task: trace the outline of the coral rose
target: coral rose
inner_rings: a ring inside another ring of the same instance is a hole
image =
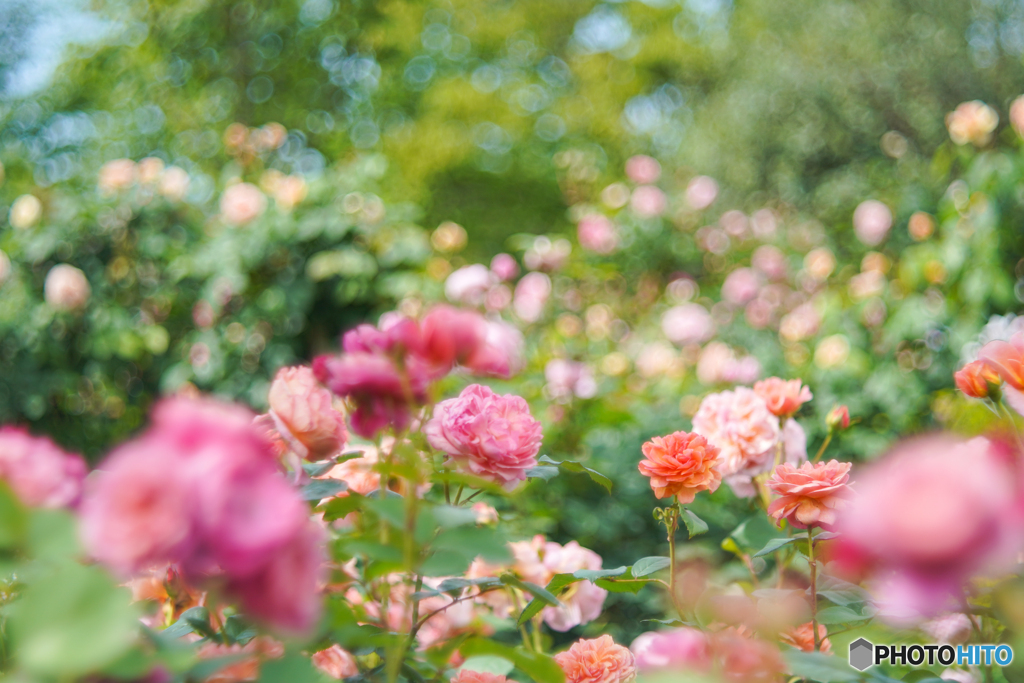
[[[702,632],[693,628],[678,628],[669,631],[644,633],[635,639],[630,647],[634,655],[637,669],[643,673],[660,669],[706,671],[711,667],[708,637]]]
[[[811,652],[815,651],[814,632],[812,622],[808,622],[792,628],[780,635],[780,641],[802,651]],[[818,624],[818,651],[826,653],[831,652],[831,643],[827,637],[827,627],[823,624]]]
[[[67,453],[47,438],[33,436],[21,428],[6,426],[0,428],[0,479],[6,482],[17,496],[27,505],[51,508],[67,507],[76,505],[81,495],[86,468],[84,460],[79,456]]]
[[[506,683],[507,679],[505,676],[491,673],[479,672],[472,671],[465,669],[461,669],[456,676],[450,679],[450,683]]]
[[[358,675],[358,666],[353,655],[336,644],[328,648],[314,653],[311,658],[314,665],[321,671],[334,679],[342,679]]]
[[[655,437],[641,447],[646,460],[639,462],[639,471],[650,479],[651,486],[658,499],[676,496],[680,503],[691,503],[698,492],[706,490],[714,492],[721,483],[721,474],[717,468],[719,449],[712,445],[701,435],[679,431],[664,437]]]
[[[305,459],[318,460],[333,455],[342,449],[348,437],[343,414],[334,408],[331,393],[319,384],[311,369],[305,366],[282,368],[277,372],[268,394],[270,412],[278,431],[292,449]]]
[[[265,211],[267,201],[265,195],[256,186],[249,183],[237,183],[227,188],[222,195],[220,202],[221,215],[224,221],[233,225],[241,225],[250,222],[258,217]]]
[[[541,424],[530,415],[529,406],[523,398],[511,394],[499,396],[487,387],[473,384],[465,388],[458,397],[443,401],[436,406],[433,417],[424,427],[424,432],[431,446],[448,454],[465,470],[472,474],[495,482],[510,490],[526,479],[526,470],[535,466],[542,439]]]
[[[65,311],[71,311],[82,308],[87,302],[91,295],[91,289],[85,274],[79,269],[67,264],[58,264],[51,269],[47,275],[44,284],[44,298],[49,305],[58,310]]]
[[[774,449],[781,435],[778,418],[770,412],[765,401],[752,390],[745,387],[738,387],[734,390],[711,394],[705,397],[693,419],[693,431],[703,436],[720,451],[718,468],[725,480],[735,489],[739,486],[738,495],[753,495],[753,490],[747,491],[743,484],[748,483],[751,476],[761,472],[770,464]]]
[[[979,352],[979,360],[996,373],[1005,383],[1018,390],[1024,390],[1024,335],[1017,333],[1011,337],[1010,342],[998,340],[985,344]]]
[[[615,643],[610,636],[604,635],[595,639],[583,639],[573,644],[569,650],[555,655],[554,659],[565,673],[566,683],[628,683],[636,679],[636,668],[633,654],[626,648]]]
[[[800,379],[788,380],[783,380],[777,377],[772,377],[755,383],[753,389],[765,402],[771,412],[775,415],[780,417],[793,415],[801,405],[811,400],[813,396],[808,387],[803,386]]]
[[[100,168],[98,180],[98,188],[103,195],[110,195],[128,188],[135,182],[138,175],[138,168],[135,162],[129,159],[123,158],[108,162]]]
[[[946,123],[951,140],[958,145],[971,143],[978,147],[983,147],[989,143],[999,120],[999,116],[997,112],[982,101],[976,100],[962,103],[946,116]]]
[[[775,468],[772,478],[767,483],[768,487],[780,497],[770,503],[767,513],[777,520],[785,519],[796,528],[820,527],[831,530],[836,521],[836,510],[851,493],[848,483],[851,464],[832,460],[826,463],[815,463],[805,462],[798,468],[788,463],[782,463]]]
[[[978,360],[967,364],[954,374],[954,380],[958,389],[968,397],[977,398],[985,398],[989,395],[991,387],[1000,385],[1002,381],[998,373],[991,367],[983,361]]]

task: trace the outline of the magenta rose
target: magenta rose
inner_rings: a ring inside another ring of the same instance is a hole
[[[542,439],[541,424],[531,416],[526,400],[516,395],[499,396],[487,387],[475,384],[466,387],[458,397],[441,402],[436,406],[433,417],[423,429],[431,446],[450,455],[463,470],[495,482],[510,490],[526,478],[526,471],[535,466]]]

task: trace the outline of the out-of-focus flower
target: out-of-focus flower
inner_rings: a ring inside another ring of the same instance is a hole
[[[225,657],[241,657],[237,661],[232,661],[204,679],[202,683],[240,683],[246,681],[255,681],[259,679],[259,671],[261,663],[267,660],[278,659],[284,655],[284,647],[282,643],[266,636],[259,636],[249,641],[245,646],[238,644],[228,645],[212,642],[208,642],[201,646],[196,653],[199,659],[207,660]]]
[[[554,659],[565,673],[566,683],[629,683],[636,679],[636,666],[633,654],[626,648],[615,643],[610,636],[604,635],[596,639],[583,639],[573,644],[569,650],[555,655]]]
[[[925,632],[933,643],[958,645],[968,642],[974,628],[970,617],[963,613],[952,613],[950,614],[942,615],[921,625],[921,630]]]
[[[221,216],[225,222],[238,226],[248,223],[262,215],[266,208],[266,197],[258,187],[249,183],[237,183],[227,188],[221,196],[220,205]]]
[[[954,380],[958,389],[968,397],[977,398],[986,398],[990,392],[990,388],[1000,385],[1002,381],[998,373],[983,361],[973,361],[954,373]]]
[[[837,405],[830,410],[826,417],[826,425],[829,430],[846,429],[850,426],[850,417],[847,405]]]
[[[790,629],[779,636],[781,641],[799,650],[810,652],[815,651],[815,643],[813,623],[808,622]],[[818,652],[831,653],[831,643],[827,637],[827,627],[823,624],[818,624]]]
[[[458,269],[450,274],[445,282],[445,294],[449,301],[475,306],[483,304],[487,292],[495,283],[496,278],[487,267],[481,264],[473,264]]]
[[[696,303],[689,303],[672,307],[665,312],[662,317],[662,329],[667,338],[675,344],[681,346],[694,343],[704,343],[713,337],[716,331],[714,320],[706,308]]]
[[[145,185],[151,185],[157,182],[161,175],[164,169],[164,161],[157,157],[146,157],[139,162],[137,166],[138,178],[139,182]]]
[[[703,210],[712,204],[715,200],[718,194],[718,185],[715,180],[707,176],[697,176],[690,181],[687,186],[685,192],[685,198],[689,206],[695,210]]]
[[[3,285],[9,277],[11,273],[12,267],[10,259],[6,253],[2,250],[0,250],[0,285]]]
[[[709,642],[707,636],[697,629],[684,627],[662,632],[646,632],[637,637],[630,646],[635,658],[636,667],[641,674],[661,670],[706,672],[711,666]]]
[[[714,492],[721,483],[721,474],[717,468],[719,449],[707,441],[704,436],[679,431],[663,437],[655,437],[641,447],[646,459],[639,462],[639,471],[650,479],[651,486],[658,499],[674,496],[683,504],[692,502],[698,492],[706,490]]]
[[[820,527],[831,531],[836,521],[836,510],[850,497],[849,476],[851,464],[832,460],[826,463],[814,463],[804,462],[799,468],[786,463],[780,463],[767,483],[768,487],[779,496],[768,506],[767,513],[776,520],[786,519],[794,528]]]
[[[476,502],[471,508],[476,517],[476,522],[478,525],[491,524],[496,524],[499,520],[499,516],[497,510],[492,506],[483,502]]]
[[[913,213],[908,222],[908,232],[915,241],[922,241],[927,239],[933,234],[935,227],[935,221],[932,216],[924,212],[919,212]]]
[[[583,248],[598,254],[611,254],[617,249],[619,242],[615,224],[606,216],[602,214],[590,214],[580,220],[577,227],[577,232],[579,243]]]
[[[482,672],[477,672],[466,669],[460,669],[456,676],[450,679],[450,683],[506,683],[507,679],[504,675]]]
[[[749,383],[754,381],[761,375],[761,367],[759,361],[753,356],[738,357],[736,353],[727,345],[721,342],[712,342],[704,347],[697,364],[697,377],[704,385],[712,385],[720,383]]]
[[[9,221],[12,227],[19,229],[26,229],[35,225],[40,219],[42,215],[42,205],[39,199],[33,195],[26,194],[20,196],[12,203],[9,215]]]
[[[835,268],[836,262],[835,257],[830,249],[826,247],[820,247],[809,252],[804,259],[804,266],[810,276],[820,281],[826,280]]]
[[[105,195],[111,195],[129,188],[135,183],[138,173],[138,168],[135,162],[129,159],[116,159],[103,165],[99,172],[98,186],[101,193]]]
[[[279,369],[268,393],[270,413],[279,432],[292,449],[302,457],[312,460],[319,460],[335,454],[343,448],[348,437],[343,414],[334,408],[332,394],[319,384],[311,369],[305,366],[299,366]]]
[[[524,263],[529,270],[536,270],[550,272],[561,268],[571,254],[571,245],[567,239],[560,238],[553,241],[544,235],[536,238],[531,246],[524,254]]]
[[[853,224],[856,236],[863,243],[868,246],[874,246],[879,244],[884,240],[892,225],[893,218],[890,209],[880,201],[874,200],[866,200],[858,205],[853,215]]]
[[[77,504],[81,496],[86,470],[85,462],[80,456],[67,453],[47,438],[33,436],[23,429],[11,426],[0,427],[0,480],[7,482],[15,494],[27,505],[51,508],[69,507]]]
[[[431,234],[431,244],[439,251],[447,253],[454,253],[463,249],[468,242],[468,237],[464,228],[458,224],[450,221],[445,221],[439,225],[437,229]]]
[[[757,272],[749,268],[740,268],[731,272],[726,278],[722,286],[722,296],[725,301],[737,306],[742,306],[757,296],[758,292],[763,284]]]
[[[946,667],[938,677],[944,680],[952,681],[955,683],[980,683],[982,679],[980,672],[974,667],[967,669],[959,669],[951,667]]]
[[[509,281],[515,278],[519,271],[519,267],[514,257],[506,253],[499,253],[493,257],[490,266],[490,270],[499,281]]]
[[[584,399],[593,398],[597,392],[597,385],[592,372],[588,366],[583,363],[562,359],[552,359],[545,365],[545,377],[547,381],[547,389],[554,398],[569,398],[574,395]]]
[[[49,271],[44,283],[44,298],[49,305],[58,310],[65,311],[72,311],[83,307],[88,301],[91,295],[91,288],[85,274],[79,269],[67,264],[58,264]]]
[[[857,301],[881,295],[885,288],[886,280],[884,274],[876,270],[868,270],[850,278],[849,285],[850,296]]]
[[[542,535],[536,535],[531,540],[508,543],[515,560],[514,568],[525,580],[541,585],[546,585],[556,573],[571,573],[582,569],[597,570],[602,568],[602,559],[594,552],[581,546],[575,541],[571,541],[564,546],[554,542],[546,541]],[[589,582],[581,582],[574,585],[574,590],[562,599],[562,607],[546,607],[542,612],[543,619],[552,629],[564,632],[576,626],[592,621],[600,615],[607,591]]]
[[[1009,111],[1009,119],[1011,124],[1018,136],[1024,137],[1024,96],[1018,96],[1011,104]]]
[[[519,281],[515,289],[513,307],[519,318],[528,323],[535,322],[540,318],[551,292],[552,286],[550,278],[545,273],[533,272],[526,275]]]
[[[811,400],[813,396],[809,388],[803,385],[800,379],[786,380],[776,377],[772,377],[755,383],[753,389],[765,402],[771,412],[778,417],[791,416],[805,403]]]
[[[711,394],[705,397],[693,419],[693,430],[704,437],[720,451],[718,468],[726,482],[740,495],[753,494],[748,486],[750,476],[760,473],[772,459],[773,451],[781,435],[778,418],[770,412],[764,400],[748,387],[738,387],[734,390]]]
[[[983,147],[989,143],[999,120],[999,116],[997,112],[982,101],[976,100],[962,103],[946,116],[946,124],[951,140],[958,145],[970,143],[978,147]]]
[[[335,679],[342,679],[358,675],[359,671],[356,661],[353,655],[336,644],[328,648],[314,653],[311,658],[314,665],[322,672]]]
[[[733,629],[726,629],[713,635],[711,639],[711,649],[716,668],[721,679],[727,683],[767,683],[777,680],[785,668],[780,652],[774,644],[757,638],[745,637]]]
[[[475,311],[458,309],[447,305],[436,305],[429,310],[420,323],[420,339],[417,344],[419,353],[432,364],[437,366],[440,373],[446,372],[457,363],[466,364],[478,351],[485,342],[488,328],[487,320]]]
[[[632,209],[638,216],[645,217],[653,217],[662,215],[665,211],[667,207],[667,199],[663,191],[653,185],[643,185],[636,188],[633,192],[630,201],[630,205]]]
[[[378,454],[376,448],[370,448],[360,457],[345,461],[336,465],[323,476],[343,481],[347,484],[347,490],[339,494],[340,497],[347,496],[349,491],[365,496],[380,488],[380,474],[376,468],[378,461]]]
[[[823,338],[815,349],[814,357],[814,361],[817,366],[824,369],[841,366],[848,359],[850,351],[850,345],[848,340],[844,335],[838,334]]]
[[[852,569],[869,570],[874,579],[872,588],[885,616],[894,620],[932,616],[948,610],[962,600],[961,587],[973,574],[1001,567],[1011,560],[1021,542],[1013,473],[987,440],[979,437],[966,442],[946,433],[909,440],[897,445],[887,456],[858,475],[858,494],[839,516],[840,546],[837,557]]]
[[[996,373],[1007,384],[1017,390],[1024,390],[1024,334],[1017,333],[1012,336],[1009,342],[998,340],[987,343],[979,352],[979,360]]]
[[[507,378],[514,376],[521,371],[525,362],[524,341],[522,333],[510,324],[500,320],[489,320],[487,324],[483,343],[466,360],[464,365],[475,374]]]
[[[314,359],[313,368],[315,376],[337,395],[350,398],[356,405],[351,415],[351,426],[354,432],[366,438],[371,438],[390,425],[399,431],[405,429],[412,420],[411,406],[426,400],[426,377],[418,375],[407,380],[391,358],[384,355],[361,352],[333,356],[321,356]]]
[[[190,178],[187,172],[183,169],[177,166],[170,166],[164,170],[159,180],[158,187],[158,192],[168,199],[176,201],[181,201],[185,196],[190,184]]]
[[[804,340],[813,336],[818,332],[821,322],[821,316],[811,301],[798,306],[784,316],[780,322],[779,334],[786,341],[795,342]]]
[[[779,249],[771,245],[762,245],[755,250],[752,256],[752,266],[766,276],[770,280],[776,281],[785,279],[787,272],[787,260],[785,254]]]
[[[482,385],[469,385],[458,397],[443,401],[435,407],[433,418],[425,425],[424,432],[431,446],[448,454],[463,468],[472,474],[492,480],[510,491],[526,478],[525,471],[535,466],[542,439],[541,424],[529,414],[529,406],[523,398],[511,394],[500,396]]]
[[[661,174],[661,164],[655,159],[646,155],[635,155],[628,159],[625,166],[626,175],[633,182],[640,185],[645,185],[653,183],[657,181]]]
[[[275,185],[271,193],[277,205],[283,209],[289,211],[299,204],[306,198],[308,191],[308,185],[303,177],[295,175],[286,175],[281,177]]]

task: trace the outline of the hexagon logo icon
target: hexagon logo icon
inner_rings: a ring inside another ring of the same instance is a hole
[[[863,638],[859,638],[849,644],[849,664],[859,671],[863,671],[873,665],[873,644]]]

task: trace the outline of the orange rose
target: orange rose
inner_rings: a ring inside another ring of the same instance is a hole
[[[720,450],[698,434],[679,431],[664,437],[655,437],[641,447],[646,459],[639,462],[639,471],[650,479],[651,486],[657,498],[676,496],[680,503],[691,503],[698,492],[706,490],[715,491],[721,483],[721,474],[716,467]]]
[[[312,655],[312,662],[318,669],[335,679],[341,679],[358,675],[359,671],[353,655],[336,644],[328,648],[317,652]]]
[[[954,374],[954,380],[958,389],[968,397],[977,398],[985,398],[989,395],[991,386],[997,386],[1003,382],[998,373],[983,360],[970,362]]]
[[[772,413],[777,416],[789,416],[795,413],[803,403],[811,400],[813,396],[809,389],[801,383],[800,379],[785,381],[776,376],[754,383],[754,390],[765,402]]]
[[[781,641],[791,646],[800,650],[810,652],[814,651],[814,639],[812,623],[808,622],[792,628],[781,635]],[[827,637],[827,627],[823,624],[818,624],[819,651],[826,653],[831,652],[831,644]]]
[[[576,643],[567,651],[557,654],[554,658],[565,674],[566,683],[628,683],[636,679],[636,670],[634,656],[628,649],[615,643],[610,636],[604,635],[596,639],[582,639]]]
[[[770,504],[767,510],[768,514],[777,520],[786,519],[796,528],[821,527],[829,530],[836,521],[835,508],[840,505],[849,494],[848,480],[851,464],[832,460],[826,463],[804,463],[798,468],[788,463],[783,463],[776,467],[772,477],[767,483],[769,488],[780,496]]]
[[[1005,382],[1017,390],[1024,390],[1024,336],[1016,333],[1010,341],[993,341],[983,346],[979,354],[980,361],[997,374]]]

